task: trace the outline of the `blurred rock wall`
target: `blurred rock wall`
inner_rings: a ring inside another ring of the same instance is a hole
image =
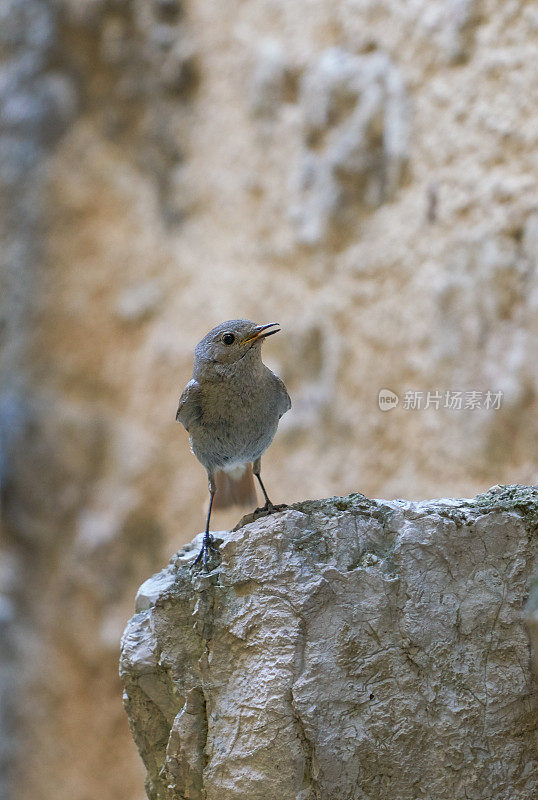
[[[174,417],[178,394],[190,375],[193,345],[215,323],[236,316],[281,323],[284,333],[265,344],[266,360],[287,382],[294,405],[264,463],[264,478],[277,502],[359,491],[385,497],[471,496],[495,483],[537,483],[538,206],[536,141],[538,134],[538,12],[533,1],[453,0],[336,0],[235,2],[160,0],[5,0],[0,11],[0,233],[1,241],[0,472],[4,510],[0,584],[6,684],[5,729],[20,735],[0,745],[0,759],[15,765],[13,795],[24,800],[141,797],[141,770],[124,721],[117,678],[118,645],[136,586],[202,526],[207,481]],[[377,398],[382,388],[399,395],[398,407],[381,412]],[[217,527],[235,522],[240,512],[214,517]],[[488,408],[487,393],[501,398],[500,408]]]

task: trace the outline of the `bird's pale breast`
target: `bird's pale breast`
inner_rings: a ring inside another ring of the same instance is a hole
[[[280,393],[275,376],[265,367],[261,374],[240,375],[234,379],[204,383],[201,389],[200,405],[201,409],[200,419],[189,430],[192,450],[202,464],[210,469],[253,461],[262,455],[270,444],[275,434],[280,416]]]

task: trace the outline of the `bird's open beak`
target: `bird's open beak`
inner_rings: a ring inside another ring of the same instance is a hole
[[[254,333],[249,337],[243,341],[243,344],[254,342],[265,338],[280,331],[280,328],[278,327],[279,323],[269,323],[269,324],[257,326]],[[274,330],[267,330],[271,328]]]

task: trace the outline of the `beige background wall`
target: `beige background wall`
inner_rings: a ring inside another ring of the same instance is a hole
[[[6,680],[5,717],[21,736],[4,758],[16,762],[14,797],[119,800],[143,796],[141,770],[121,709],[116,672],[118,643],[137,585],[202,528],[207,481],[174,417],[179,392],[190,376],[193,346],[212,325],[234,316],[281,323],[283,333],[264,344],[266,362],[286,380],[294,405],[264,461],[264,479],[276,502],[359,491],[378,497],[470,496],[496,483],[537,483],[538,176],[538,11],[534,2],[471,0],[303,0],[103,2],[64,0],[53,8],[40,0],[9,0],[0,38],[4,80],[0,94],[2,285],[1,427],[5,533],[0,578],[6,602],[0,633],[10,639],[4,666]],[[443,408],[445,391],[502,391],[501,410]],[[440,409],[406,410],[404,392],[441,391]],[[377,392],[384,387],[399,394],[399,406],[380,412]],[[219,528],[236,521],[240,512],[214,517]]]

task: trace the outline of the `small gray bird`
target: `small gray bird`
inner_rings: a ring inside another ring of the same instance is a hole
[[[264,507],[256,511],[270,513],[278,509],[271,503],[260,476],[261,457],[274,438],[280,417],[291,408],[291,402],[283,382],[261,361],[261,346],[264,339],[280,330],[277,322],[259,326],[244,318],[224,322],[210,331],[196,346],[193,376],[180,397],[176,420],[182,423],[189,434],[192,452],[207,470],[210,498],[203,544],[194,564],[202,560],[206,570],[209,552],[216,549],[209,531],[212,507],[222,507],[246,501],[256,502],[256,496],[252,473],[256,476],[266,501]]]

